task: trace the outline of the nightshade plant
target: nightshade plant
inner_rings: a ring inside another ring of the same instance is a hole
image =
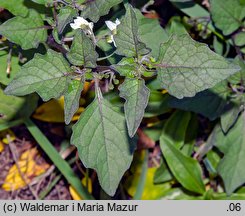
[[[239,131],[244,131],[245,125],[245,120],[243,112],[244,98],[243,90],[244,64],[241,58],[243,54],[235,60],[225,58],[211,50],[206,44],[195,41],[185,30],[177,31],[173,29],[167,30],[162,29],[157,21],[145,18],[138,9],[133,7],[130,3],[122,0],[32,0],[32,3],[21,0],[1,0],[0,6],[10,11],[15,16],[0,25],[0,34],[7,38],[14,45],[20,46],[24,50],[34,50],[44,44],[44,54],[37,53],[24,64],[11,82],[7,86],[3,92],[7,95],[24,96],[35,92],[45,101],[64,95],[65,105],[65,123],[69,124],[73,116],[79,107],[80,96],[86,81],[93,81],[95,94],[94,99],[86,108],[72,129],[71,143],[77,147],[81,161],[85,166],[96,170],[100,184],[107,194],[113,196],[124,173],[130,166],[136,146],[137,130],[141,123],[148,105],[151,91],[155,91],[149,83],[155,83],[155,89],[165,89],[171,97],[164,105],[199,113],[213,120],[221,116],[221,126],[217,125],[207,143],[208,149],[205,154],[215,145],[225,155],[218,166],[218,172],[223,179],[227,194],[231,194],[236,188],[245,182],[245,173],[239,164],[229,160],[235,154],[239,159],[239,163],[244,164],[245,152],[245,143],[244,138],[239,136]],[[175,179],[186,189],[198,194],[204,194],[205,188],[202,178],[201,168],[197,160],[182,152],[187,128],[191,118],[190,114],[186,115],[178,110],[167,122],[164,127],[160,139],[160,146],[167,165]],[[211,0],[211,16],[214,26],[209,22],[208,27],[223,39],[223,36],[215,30],[214,25],[227,36],[236,31],[229,43],[239,43],[243,45],[234,45],[238,49],[244,45],[244,23],[245,11],[244,2],[239,0]],[[111,90],[115,87],[118,95],[124,99],[124,107],[121,109],[104,96],[105,88]],[[103,17],[113,8],[119,5],[122,9],[108,20]],[[168,126],[172,130],[177,130],[177,141],[169,136]],[[182,124],[181,132],[178,124],[173,121]],[[208,12],[203,9],[201,11],[209,16]],[[180,122],[185,118],[185,126]],[[177,1],[183,3],[192,1]]]

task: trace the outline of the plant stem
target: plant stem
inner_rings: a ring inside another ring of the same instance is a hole
[[[114,52],[107,56],[103,57],[97,59],[97,61],[102,61],[107,59],[111,57],[115,54],[115,50]]]

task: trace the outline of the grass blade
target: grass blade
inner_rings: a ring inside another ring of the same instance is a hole
[[[11,127],[17,126],[23,123],[23,119],[19,119],[17,120],[12,121],[8,122],[7,122],[0,124],[0,131],[2,131],[7,129]]]
[[[60,155],[53,146],[43,133],[40,130],[31,119],[27,119],[24,123],[29,131],[38,143],[40,146],[45,152],[54,164],[63,175],[66,179],[76,190],[78,194],[82,197],[87,200],[90,199],[94,199],[93,197],[82,184],[80,179],[78,178],[69,165]]]
[[[143,193],[146,180],[148,167],[148,150],[145,150],[144,161],[142,167],[142,169],[138,184],[135,194],[133,198],[135,200],[139,200],[143,197],[142,196]]]

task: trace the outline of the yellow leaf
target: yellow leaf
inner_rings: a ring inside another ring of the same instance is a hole
[[[61,97],[59,100],[53,99],[45,103],[38,107],[33,115],[33,118],[46,122],[64,123],[64,97]]]
[[[167,94],[168,92],[168,91],[164,89],[163,91],[162,89],[162,94]]]
[[[147,169],[146,180],[144,187],[143,193],[141,199],[144,200],[152,200],[159,199],[165,195],[171,188],[171,184],[170,183],[158,184],[154,184],[153,180],[154,178],[154,174],[157,169],[156,167],[152,167]],[[131,170],[133,174],[127,177],[126,182],[125,180],[124,186],[128,194],[132,197],[133,197],[135,193],[140,180],[140,178],[142,167],[144,155],[142,152],[137,152],[135,155],[134,160],[130,169]]]
[[[36,148],[32,148],[32,149],[25,151],[20,157],[18,161],[18,166],[15,164],[10,168],[8,173],[2,186],[2,190],[3,189],[7,191],[11,191],[20,189],[26,186],[26,182],[28,185],[32,180],[34,177],[38,176],[46,171],[49,167],[48,163],[37,164],[35,160],[36,157],[39,156],[38,152]],[[18,167],[19,167],[20,171],[19,173]],[[24,181],[22,177],[22,175],[24,177]]]
[[[83,91],[82,90],[82,95],[86,95],[90,87],[91,83],[86,81],[84,84]]]
[[[7,144],[9,144],[9,140],[11,141],[12,143],[16,138],[16,137],[12,130],[8,129],[6,130],[4,130],[0,132],[0,141],[1,139],[2,143]],[[7,137],[8,135],[9,137],[9,138],[8,140]]]
[[[3,142],[0,141],[0,153],[4,150],[4,146]]]
[[[33,118],[46,122],[61,123],[65,122],[64,121],[64,96],[62,96],[59,100],[53,99],[45,103],[38,107],[33,115]],[[84,110],[84,108],[83,107],[79,107],[78,111],[77,111],[72,119],[72,121],[77,121],[80,115]],[[84,105],[86,101],[82,98],[80,100],[80,105]]]
[[[76,191],[72,186],[69,186],[69,190],[72,198],[74,199],[72,200],[83,200],[83,199]],[[88,192],[91,193],[92,193],[92,181],[89,177],[88,179]],[[84,177],[81,182],[82,182],[82,183],[86,188],[86,177]]]

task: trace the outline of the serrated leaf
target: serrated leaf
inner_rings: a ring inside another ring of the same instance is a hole
[[[241,59],[239,59],[241,58],[237,56],[234,60],[234,63],[240,66],[241,70],[237,73],[236,73],[230,77],[229,77],[228,81],[230,81],[228,82],[234,85],[239,85],[240,83],[244,83],[245,79],[245,61]]]
[[[225,79],[236,72],[240,70],[240,67],[229,62],[225,59],[212,51],[204,44],[196,42],[188,35],[173,35],[167,42],[162,44],[160,49],[158,69],[158,78],[163,88],[167,89],[170,94],[180,99],[184,97],[192,97],[197,93],[204,90],[212,87],[216,84]]]
[[[6,122],[20,118],[25,118],[30,116],[37,106],[38,98],[36,95],[30,95],[26,97],[21,97],[9,96],[5,95],[2,89],[0,89],[0,102],[1,100],[0,107],[0,124]]]
[[[188,190],[195,192],[199,194],[203,194],[205,192],[205,188],[204,184],[202,180],[201,168],[198,162],[190,157],[188,157],[181,153],[181,151],[177,149],[169,139],[164,136],[160,136],[160,146],[163,154],[172,173],[181,185]]]
[[[245,7],[241,4],[240,0],[224,0],[226,1],[220,0],[211,0],[210,2],[212,19],[217,27],[222,30],[224,35],[229,35],[241,26],[243,26],[243,22],[242,22],[245,16]]]
[[[139,79],[135,78],[134,79],[128,78],[126,78],[124,82],[119,86],[120,96],[126,100],[125,105],[124,103],[124,108],[126,119],[129,136],[132,137],[134,136],[143,118],[145,109],[148,103],[150,93],[149,89],[145,86],[145,82],[143,79]]]
[[[138,24],[138,31],[140,40],[144,43],[148,45],[151,49],[151,55],[155,57],[157,57],[159,53],[160,44],[163,42],[167,41],[168,37],[168,36],[165,30],[161,27],[159,22],[157,19],[153,19],[147,18],[144,16],[143,17],[142,13],[138,10],[135,11],[136,15]],[[154,40],[151,39],[155,38],[154,39]]]
[[[98,175],[99,181],[103,189],[111,196],[113,196],[124,173],[129,167],[133,158],[132,151],[133,146],[130,144],[125,125],[125,118],[120,113],[116,111],[114,106],[104,99],[97,96],[95,100],[89,105],[81,116],[79,120],[73,127],[73,132],[71,140],[71,143],[77,146],[80,158],[86,167],[95,169]]]
[[[137,71],[137,66],[138,66],[134,59],[135,58],[123,58],[121,61],[116,64],[110,66],[113,68],[122,76],[129,77],[133,78],[134,76],[135,71]]]
[[[32,93],[33,92],[37,92],[41,96],[44,101],[46,101],[52,98],[59,98],[64,92],[66,88],[66,84],[69,77],[66,75],[70,73],[70,68],[68,63],[62,55],[52,50],[48,50],[47,54],[45,55],[36,54],[34,58],[23,66],[14,79],[7,87],[5,90],[6,94],[21,96]]]
[[[245,160],[245,138],[244,134],[245,128],[245,113],[242,113],[236,123],[229,131],[227,135],[224,135],[221,131],[215,136],[220,136],[216,140],[216,146],[225,154],[218,166],[218,172],[221,176],[224,182],[226,191],[229,196],[235,189],[244,184],[245,180],[245,172],[244,168]]]
[[[72,80],[69,84],[64,96],[65,100],[65,107],[64,105],[65,111],[65,123],[68,124],[69,124],[72,119],[73,115],[75,114],[79,107],[79,101],[84,84],[83,81],[79,80]]]
[[[85,18],[88,18],[94,22],[97,22],[101,16],[103,16],[109,13],[109,10],[114,6],[122,2],[122,0],[95,0],[91,1],[88,1],[86,2],[84,7],[85,7],[82,11],[81,16]]]
[[[21,16],[25,17],[28,13],[28,9],[24,4],[24,0],[1,0],[0,3],[0,8],[4,8],[11,12],[13,14],[17,16]]]
[[[140,57],[138,56],[148,54],[150,50],[146,48],[146,45],[139,40],[138,35],[138,27],[137,18],[134,10],[132,6],[128,5],[127,7],[126,5],[126,12],[125,16],[121,19],[121,23],[117,28],[117,34],[114,36],[117,47],[116,53],[120,55],[124,55],[128,57]]]
[[[226,81],[225,81],[218,84],[214,87],[208,90],[198,93],[198,94],[191,98],[187,98],[179,99],[172,97],[168,103],[170,107],[181,109],[187,111],[191,111],[202,115],[209,118],[210,120],[214,120],[219,117],[221,116],[227,103],[227,97],[229,94],[229,92]]]
[[[40,15],[34,10],[30,10],[28,16],[24,18],[19,16],[8,20],[1,25],[0,26],[0,33],[4,36],[9,40],[15,43],[20,45],[23,49],[27,50],[25,49],[37,48],[40,42],[45,42],[47,38],[47,31],[44,27],[44,24],[42,19]]]
[[[72,8],[67,6],[67,7],[62,8],[59,13],[57,17],[58,23],[57,27],[59,35],[60,34],[61,34],[65,28],[68,23],[70,23],[77,14],[76,10]]]
[[[98,56],[95,50],[95,47],[91,40],[85,35],[83,31],[79,30],[77,30],[75,35],[70,51],[67,55],[68,60],[73,64],[78,66],[91,67],[95,67],[96,65],[96,61],[98,57]]]

